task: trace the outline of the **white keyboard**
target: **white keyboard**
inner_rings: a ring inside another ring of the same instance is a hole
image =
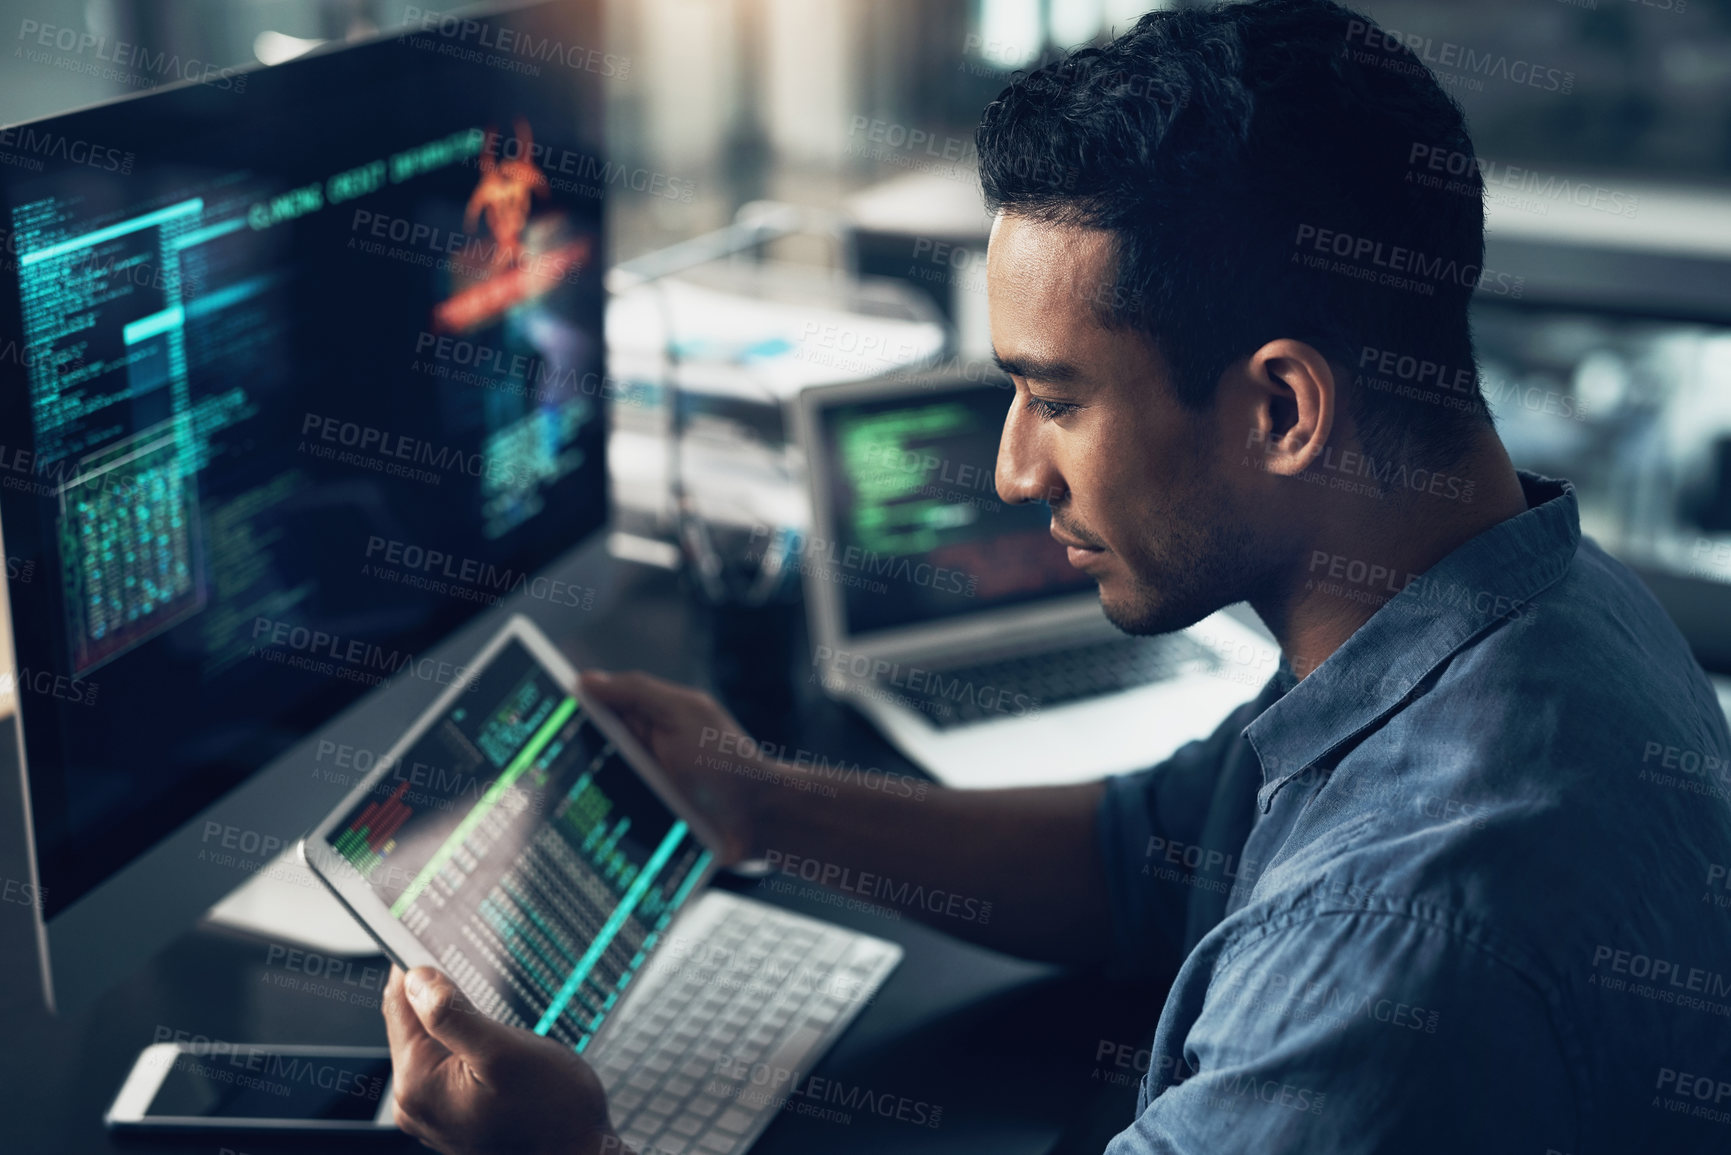
[[[798,1090],[800,1082],[902,959],[901,946],[726,892],[710,890],[703,894],[671,927],[588,1054],[607,1091],[614,1129],[640,1155],[740,1155]]]

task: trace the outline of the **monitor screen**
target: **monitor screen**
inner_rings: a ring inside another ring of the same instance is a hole
[[[990,380],[980,383],[962,381],[889,398],[836,402],[819,410],[819,430],[835,541],[810,543],[802,562],[817,567],[824,578],[837,584],[846,632],[854,637],[1092,590],[1093,580],[1069,564],[1065,549],[1050,537],[1050,510],[1043,504],[1007,505],[996,495],[995,464],[1006,411],[1014,396],[1007,381]]]
[[[522,644],[512,640],[477,676],[474,684],[381,773],[368,794],[335,828],[329,847],[355,867],[381,902],[421,941],[482,1012],[584,1050],[710,864],[712,855],[623,758],[580,706]]]
[[[1548,307],[1515,308],[1480,305],[1473,315],[1483,393],[1516,465],[1574,481],[1578,489],[1583,530],[1624,560],[1653,573],[1695,581],[1722,592],[1726,617],[1731,620],[1731,325]]]
[[[598,102],[577,6],[525,8],[478,23],[455,21],[8,130],[0,142],[32,162],[0,166],[6,264],[0,274],[0,332],[21,335],[0,353],[0,489],[37,850],[46,911],[52,916],[376,684],[397,673],[446,682],[454,675],[422,652],[586,536],[605,516],[602,412],[602,202],[609,170],[597,157]]]

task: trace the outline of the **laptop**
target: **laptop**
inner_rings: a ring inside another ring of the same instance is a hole
[[[802,577],[812,644],[810,680],[857,707],[905,754],[943,783],[967,788],[1077,782],[1152,765],[1186,741],[1207,735],[1276,670],[1280,655],[1273,641],[1224,610],[1176,634],[1145,638],[1123,635],[1105,619],[1093,580],[1069,565],[1065,550],[1049,536],[1050,511],[1044,504],[1007,505],[997,497],[994,476],[999,438],[1014,386],[997,372],[913,374],[804,390],[796,414],[808,462],[811,534],[788,550]]]
[[[797,1095],[803,1079],[902,958],[898,945],[708,887],[720,841],[672,788],[654,761],[615,717],[580,697],[576,672],[528,619],[515,615],[392,749],[358,781],[342,805],[300,842],[303,858],[396,964],[438,966],[489,1016],[564,1043],[589,1058],[606,1089],[615,1130],[640,1153],[738,1155]]]

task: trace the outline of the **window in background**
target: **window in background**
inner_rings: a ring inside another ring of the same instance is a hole
[[[1105,14],[1101,0],[1051,0],[1047,24],[1049,39],[1052,44],[1062,47],[1067,47],[1092,42],[1101,31]]]
[[[1104,16],[1108,32],[1112,34],[1120,33],[1146,12],[1175,6],[1171,0],[1103,0]]]
[[[979,20],[982,55],[987,61],[1006,70],[1022,67],[1039,57],[1043,42],[1041,11],[1043,0],[980,0]]]

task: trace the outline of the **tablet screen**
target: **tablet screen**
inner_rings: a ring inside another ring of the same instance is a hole
[[[331,829],[329,847],[355,867],[378,898],[485,1013],[584,1050],[710,862],[710,852],[631,767],[580,706],[522,643],[513,639],[479,672],[474,685],[384,771],[362,802]]]

